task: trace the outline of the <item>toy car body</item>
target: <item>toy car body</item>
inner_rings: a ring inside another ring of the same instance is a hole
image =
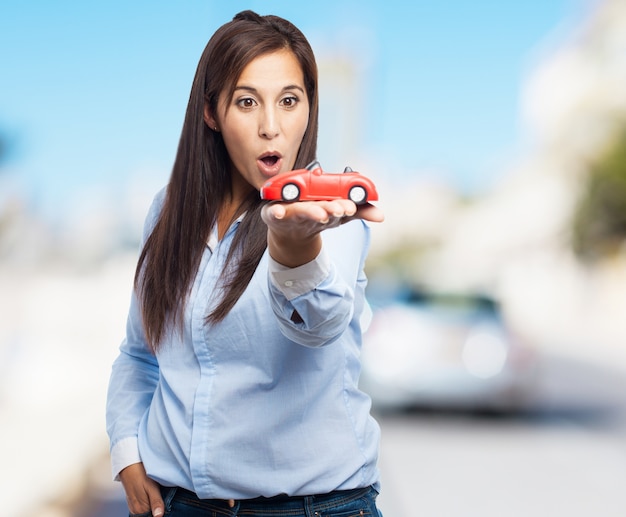
[[[345,169],[343,173],[327,173],[323,171],[319,163],[315,161],[303,169],[298,169],[278,174],[264,183],[260,190],[261,199],[270,200],[279,200],[287,202],[296,201],[302,201],[344,199],[348,199],[357,204],[363,204],[370,201],[378,201],[378,193],[372,180],[349,168]]]

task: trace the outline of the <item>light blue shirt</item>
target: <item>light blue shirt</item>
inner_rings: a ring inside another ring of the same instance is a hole
[[[370,314],[364,294],[366,279],[363,269],[369,243],[369,229],[363,221],[354,221],[323,232],[323,249],[317,259],[296,269],[285,268],[272,260],[266,251],[248,287],[226,318],[216,325],[206,325],[205,318],[216,301],[217,282],[238,224],[237,220],[218,243],[214,236],[206,247],[186,305],[183,331],[171,330],[166,341],[155,357],[147,347],[136,296],[131,299],[126,335],[112,369],[107,400],[107,428],[111,442],[113,475],[132,463],[143,462],[149,477],[164,485],[184,487],[202,498],[241,499],[281,494],[309,495],[378,484],[379,426],[370,414],[370,398],[357,388],[360,366],[361,333]],[[144,239],[155,223],[164,198],[162,192],[152,205],[146,223]],[[301,324],[290,321],[294,310],[303,318]]]

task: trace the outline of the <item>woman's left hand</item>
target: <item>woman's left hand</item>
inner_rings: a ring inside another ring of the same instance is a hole
[[[311,261],[318,255],[321,248],[321,240],[320,233],[324,230],[335,227],[355,219],[361,219],[373,222],[381,222],[385,219],[382,210],[372,204],[356,205],[351,200],[339,199],[331,201],[311,201],[288,203],[276,202],[267,204],[262,210],[262,217],[268,228],[268,247],[270,254],[274,260],[288,267],[296,267]]]

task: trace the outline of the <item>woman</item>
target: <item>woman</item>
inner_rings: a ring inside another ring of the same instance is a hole
[[[174,167],[167,189],[157,195],[146,220],[144,244],[137,266],[126,335],[112,369],[107,402],[107,422],[114,475],[123,483],[131,515],[266,515],[277,515],[290,509],[289,515],[344,515],[343,510],[378,516],[375,501],[379,485],[377,466],[379,427],[369,413],[370,399],[357,389],[362,323],[366,314],[364,262],[370,240],[365,221],[382,222],[382,213],[373,205],[356,206],[350,200],[271,204],[259,199],[260,185],[279,172],[304,167],[315,158],[318,121],[317,69],[311,47],[299,30],[284,19],[244,11],[216,31],[202,54],[195,76]]]

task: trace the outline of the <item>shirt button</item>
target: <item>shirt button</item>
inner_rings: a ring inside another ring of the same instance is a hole
[[[287,287],[292,287],[294,282],[292,280],[288,280],[284,282],[284,285]]]

